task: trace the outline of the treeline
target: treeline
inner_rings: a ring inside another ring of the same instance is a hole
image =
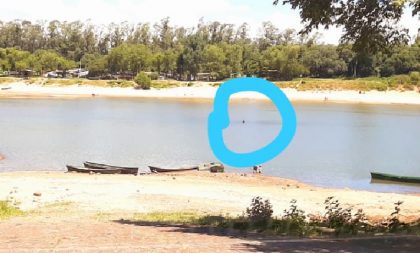
[[[73,22],[61,22],[57,21],[34,23],[27,21],[0,22],[0,72],[33,70],[41,74],[53,70],[66,70],[80,66],[89,70],[91,76],[103,76],[111,74],[125,74],[133,76],[140,71],[154,72],[167,77],[185,80],[195,80],[200,77],[215,80],[244,75],[265,77],[275,80],[289,80],[296,77],[321,77],[325,78],[341,76],[358,77],[375,75],[384,76],[407,73],[420,70],[420,38],[413,45],[400,45],[387,54],[383,53],[358,55],[352,51],[352,45],[324,45],[318,43],[319,33],[312,36],[301,36],[291,29],[281,31],[270,22],[264,22],[257,37],[250,37],[250,27],[245,23],[239,26],[217,22],[205,23],[201,21],[194,28],[173,27],[167,17],[152,26],[147,23],[134,25],[126,23],[97,26],[79,21]]]

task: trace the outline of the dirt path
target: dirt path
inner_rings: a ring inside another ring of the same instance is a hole
[[[96,252],[207,252],[281,252],[289,253],[304,252],[317,252],[321,253],[338,252],[361,253],[367,252],[396,253],[400,252],[415,253],[420,252],[420,237],[411,236],[401,237],[356,238],[344,239],[297,239],[281,237],[269,237],[238,234],[238,232],[214,229],[180,226],[167,226],[149,225],[123,220],[117,220],[101,221],[86,217],[82,219],[74,217],[62,218],[44,215],[36,217],[20,217],[0,222],[0,253],[11,252],[16,253],[31,252],[81,252],[85,253]]]

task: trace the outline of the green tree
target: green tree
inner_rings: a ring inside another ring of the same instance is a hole
[[[262,69],[261,62],[261,55],[256,44],[246,44],[244,45],[243,46],[243,51],[242,61],[243,59],[242,65],[243,73],[247,76],[258,76]]]
[[[290,4],[293,9],[299,9],[301,18],[304,23],[304,28],[300,33],[308,33],[322,25],[327,28],[334,25],[343,27],[344,33],[341,39],[341,43],[351,43],[353,50],[360,55],[371,54],[375,54],[378,52],[407,41],[407,31],[404,29],[399,29],[395,24],[401,19],[405,5],[408,3],[414,7],[413,15],[417,15],[419,11],[420,0],[350,0],[346,1],[330,0],[284,0],[282,4]],[[275,0],[273,4],[277,5],[280,0]]]
[[[263,55],[263,69],[267,74],[269,78],[285,80],[290,80],[294,78],[299,76],[308,74],[308,71],[299,58],[300,48],[299,46],[278,46],[274,47],[271,47],[262,53]]]
[[[321,77],[325,78],[344,75],[347,71],[347,66],[344,60],[340,59],[336,47],[327,45],[316,45],[306,49],[303,56],[302,61],[306,68],[309,69],[310,75],[314,77]]]
[[[223,73],[225,68],[224,63],[226,58],[222,48],[219,47],[215,45],[207,45],[204,49],[202,58],[203,62],[202,67],[202,71],[210,73],[214,78],[215,76],[218,80],[224,77]]]
[[[145,71],[150,67],[151,61],[151,51],[144,45],[123,44],[112,49],[108,57],[108,67],[111,72],[122,72],[129,71],[133,73],[136,73],[140,71]]]
[[[37,63],[35,67],[35,69],[41,73],[41,74],[45,72],[56,70],[63,70],[65,71],[69,69],[73,68],[77,65],[74,61],[66,59],[60,55],[53,51],[45,50],[38,50],[35,54],[35,58]]]
[[[85,68],[87,68],[90,76],[96,76],[104,74],[108,71],[108,63],[107,56],[105,56],[98,54],[85,54],[81,60],[82,64],[84,64]]]
[[[243,49],[240,45],[234,44],[223,43],[221,46],[223,50],[225,57],[223,75],[224,78],[229,78],[233,75],[241,74],[243,70],[242,68],[243,56]]]
[[[134,80],[135,82],[138,86],[136,88],[146,89],[150,89],[151,85],[151,80],[149,76],[145,73],[143,72],[139,72],[135,78]]]

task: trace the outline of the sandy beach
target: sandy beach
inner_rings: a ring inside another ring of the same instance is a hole
[[[329,189],[314,187],[291,180],[248,174],[211,174],[207,172],[198,172],[191,174],[143,175],[139,176],[117,175],[87,175],[59,172],[13,172],[0,174],[0,199],[11,198],[19,203],[20,208],[28,211],[27,215],[0,221],[0,252],[172,252],[327,252],[374,252],[418,252],[420,241],[418,236],[375,236],[348,238],[293,238],[251,233],[244,234],[236,230],[227,230],[192,226],[159,224],[139,221],[135,219],[135,213],[164,212],[174,212],[178,211],[200,213],[204,215],[240,215],[250,203],[251,198],[258,196],[270,199],[274,209],[274,215],[281,215],[284,209],[288,208],[290,199],[296,199],[298,206],[308,213],[319,214],[324,212],[323,202],[327,196],[336,196],[345,207],[363,208],[371,220],[381,220],[392,212],[394,202],[404,201],[400,217],[406,221],[414,221],[420,218],[420,196],[404,194],[365,192],[343,189]]]
[[[112,175],[88,175],[59,172],[9,172],[0,174],[0,199],[5,199],[11,196],[20,203],[20,207],[24,210],[34,210],[40,207],[56,203],[71,203],[78,212],[95,213],[134,213],[188,211],[217,215],[222,214],[239,215],[248,207],[252,198],[256,196],[261,196],[268,199],[272,202],[275,215],[282,215],[284,209],[289,207],[289,202],[293,199],[297,200],[298,206],[310,214],[322,214],[324,210],[324,200],[331,195],[337,197],[343,205],[356,209],[363,208],[369,217],[376,219],[380,219],[392,213],[394,203],[398,201],[404,201],[403,209],[404,219],[409,220],[417,220],[420,216],[420,196],[405,194],[366,192],[347,189],[334,189],[320,188],[300,183],[292,180],[248,174],[244,175],[231,173],[219,174],[212,174],[208,172],[183,173],[166,175],[146,175],[138,176]],[[40,192],[41,196],[33,195]]]
[[[136,90],[132,88],[115,88],[91,86],[83,85],[84,86],[72,85],[68,86],[52,85],[26,84],[23,82],[16,82],[14,83],[4,83],[0,85],[0,88],[7,88],[0,91],[0,97],[13,98],[43,98],[47,97],[66,98],[91,97],[100,97],[155,98],[191,99],[210,100],[214,98],[217,88],[205,83],[196,83],[190,87],[180,87],[159,89],[143,90]],[[401,104],[420,105],[420,93],[415,91],[407,91],[403,92],[397,91],[389,91],[383,92],[375,91],[371,91],[361,94],[357,91],[346,90],[340,91],[327,91],[323,90],[303,91],[299,91],[295,89],[287,88],[283,90],[287,96],[292,101],[351,103],[384,104]],[[253,92],[242,92],[232,96],[232,99],[253,100],[268,100],[265,96],[259,93]]]

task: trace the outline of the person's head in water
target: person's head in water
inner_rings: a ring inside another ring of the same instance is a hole
[[[245,124],[245,120],[243,120],[242,123]]]

